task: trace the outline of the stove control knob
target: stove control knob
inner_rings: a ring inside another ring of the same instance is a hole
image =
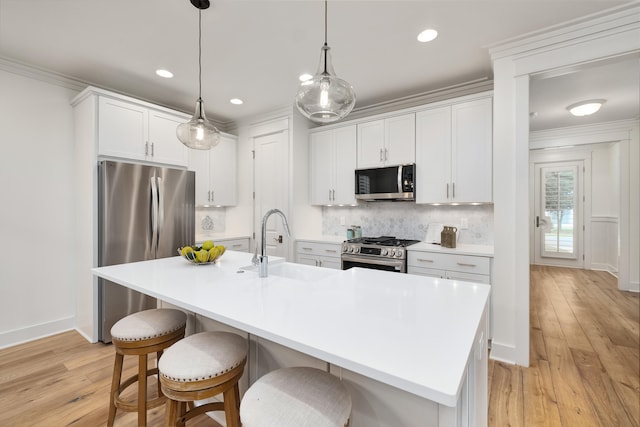
[[[388,254],[388,250],[386,248],[382,248],[381,250],[381,254],[382,256],[386,256]]]
[[[396,256],[398,257],[402,257],[403,255],[403,249],[398,249],[396,252]]]
[[[354,253],[358,253],[360,252],[360,248],[357,246],[355,246],[353,251]]]
[[[391,249],[390,252],[390,256],[393,257],[396,255],[396,251],[395,249]]]

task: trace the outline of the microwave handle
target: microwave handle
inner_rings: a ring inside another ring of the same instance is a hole
[[[402,193],[403,192],[402,181],[402,172],[403,166],[399,165],[401,166],[398,166],[397,180],[397,191],[398,193]]]

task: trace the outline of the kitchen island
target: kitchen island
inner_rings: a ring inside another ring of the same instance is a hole
[[[250,336],[269,341],[323,361],[329,371],[342,378],[351,393],[354,404],[351,427],[395,426],[487,426],[487,304],[490,286],[357,268],[342,271],[282,262],[269,264],[269,278],[259,278],[256,270],[250,267],[251,254],[229,251],[215,265],[195,266],[178,257],[103,267],[92,269],[95,275],[157,298],[184,309],[245,332]],[[255,347],[250,346],[249,371],[255,366]]]

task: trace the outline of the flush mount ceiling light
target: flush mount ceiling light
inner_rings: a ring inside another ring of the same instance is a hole
[[[155,71],[156,75],[157,75],[164,78],[171,78],[174,76],[173,73],[168,70],[164,69],[158,69]]]
[[[432,29],[427,29],[418,34],[417,39],[418,41],[423,43],[433,41],[438,36],[438,32],[436,30]]]
[[[244,101],[238,98],[233,98],[228,101],[232,104],[237,105],[242,105]]]
[[[192,149],[207,150],[218,144],[220,140],[220,131],[205,117],[204,104],[201,95],[202,66],[201,55],[202,48],[201,13],[203,9],[207,9],[210,5],[209,0],[190,0],[192,5],[198,9],[198,31],[199,35],[198,42],[199,85],[199,91],[194,114],[190,121],[178,125],[176,132],[177,137],[183,144]]]
[[[297,93],[295,102],[298,109],[304,116],[316,123],[329,123],[337,121],[347,116],[352,110],[356,101],[355,92],[350,84],[336,76],[331,61],[330,48],[327,43],[327,0],[325,0],[324,39],[324,44],[321,49],[320,63],[317,72],[312,78],[301,83]]]
[[[585,116],[593,114],[598,111],[606,100],[602,99],[596,99],[592,100],[582,101],[581,102],[570,105],[567,108],[572,115],[577,116]]]

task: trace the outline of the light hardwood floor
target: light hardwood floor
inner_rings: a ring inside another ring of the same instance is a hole
[[[614,277],[606,273],[550,267],[531,267],[531,367],[525,368],[492,361],[489,365],[490,373],[489,425],[493,427],[514,426],[561,426],[565,427],[608,426],[638,427],[640,423],[640,366],[639,343],[640,300],[638,295],[617,291]],[[113,361],[113,348],[109,345],[87,343],[77,332],[68,332],[0,351],[0,426],[102,426],[106,424],[108,400]],[[136,426],[136,414],[118,413],[115,426]],[[149,412],[149,427],[162,425],[163,407]],[[198,417],[189,426],[214,427],[219,425],[206,417]],[[125,358],[126,375],[135,372],[134,358]]]
[[[524,368],[493,361],[489,365],[490,396],[489,426],[561,426],[565,427],[612,426],[640,426],[640,369],[639,340],[640,300],[638,294],[618,291],[614,277],[607,273],[554,267],[532,266],[530,294],[530,367]]]

